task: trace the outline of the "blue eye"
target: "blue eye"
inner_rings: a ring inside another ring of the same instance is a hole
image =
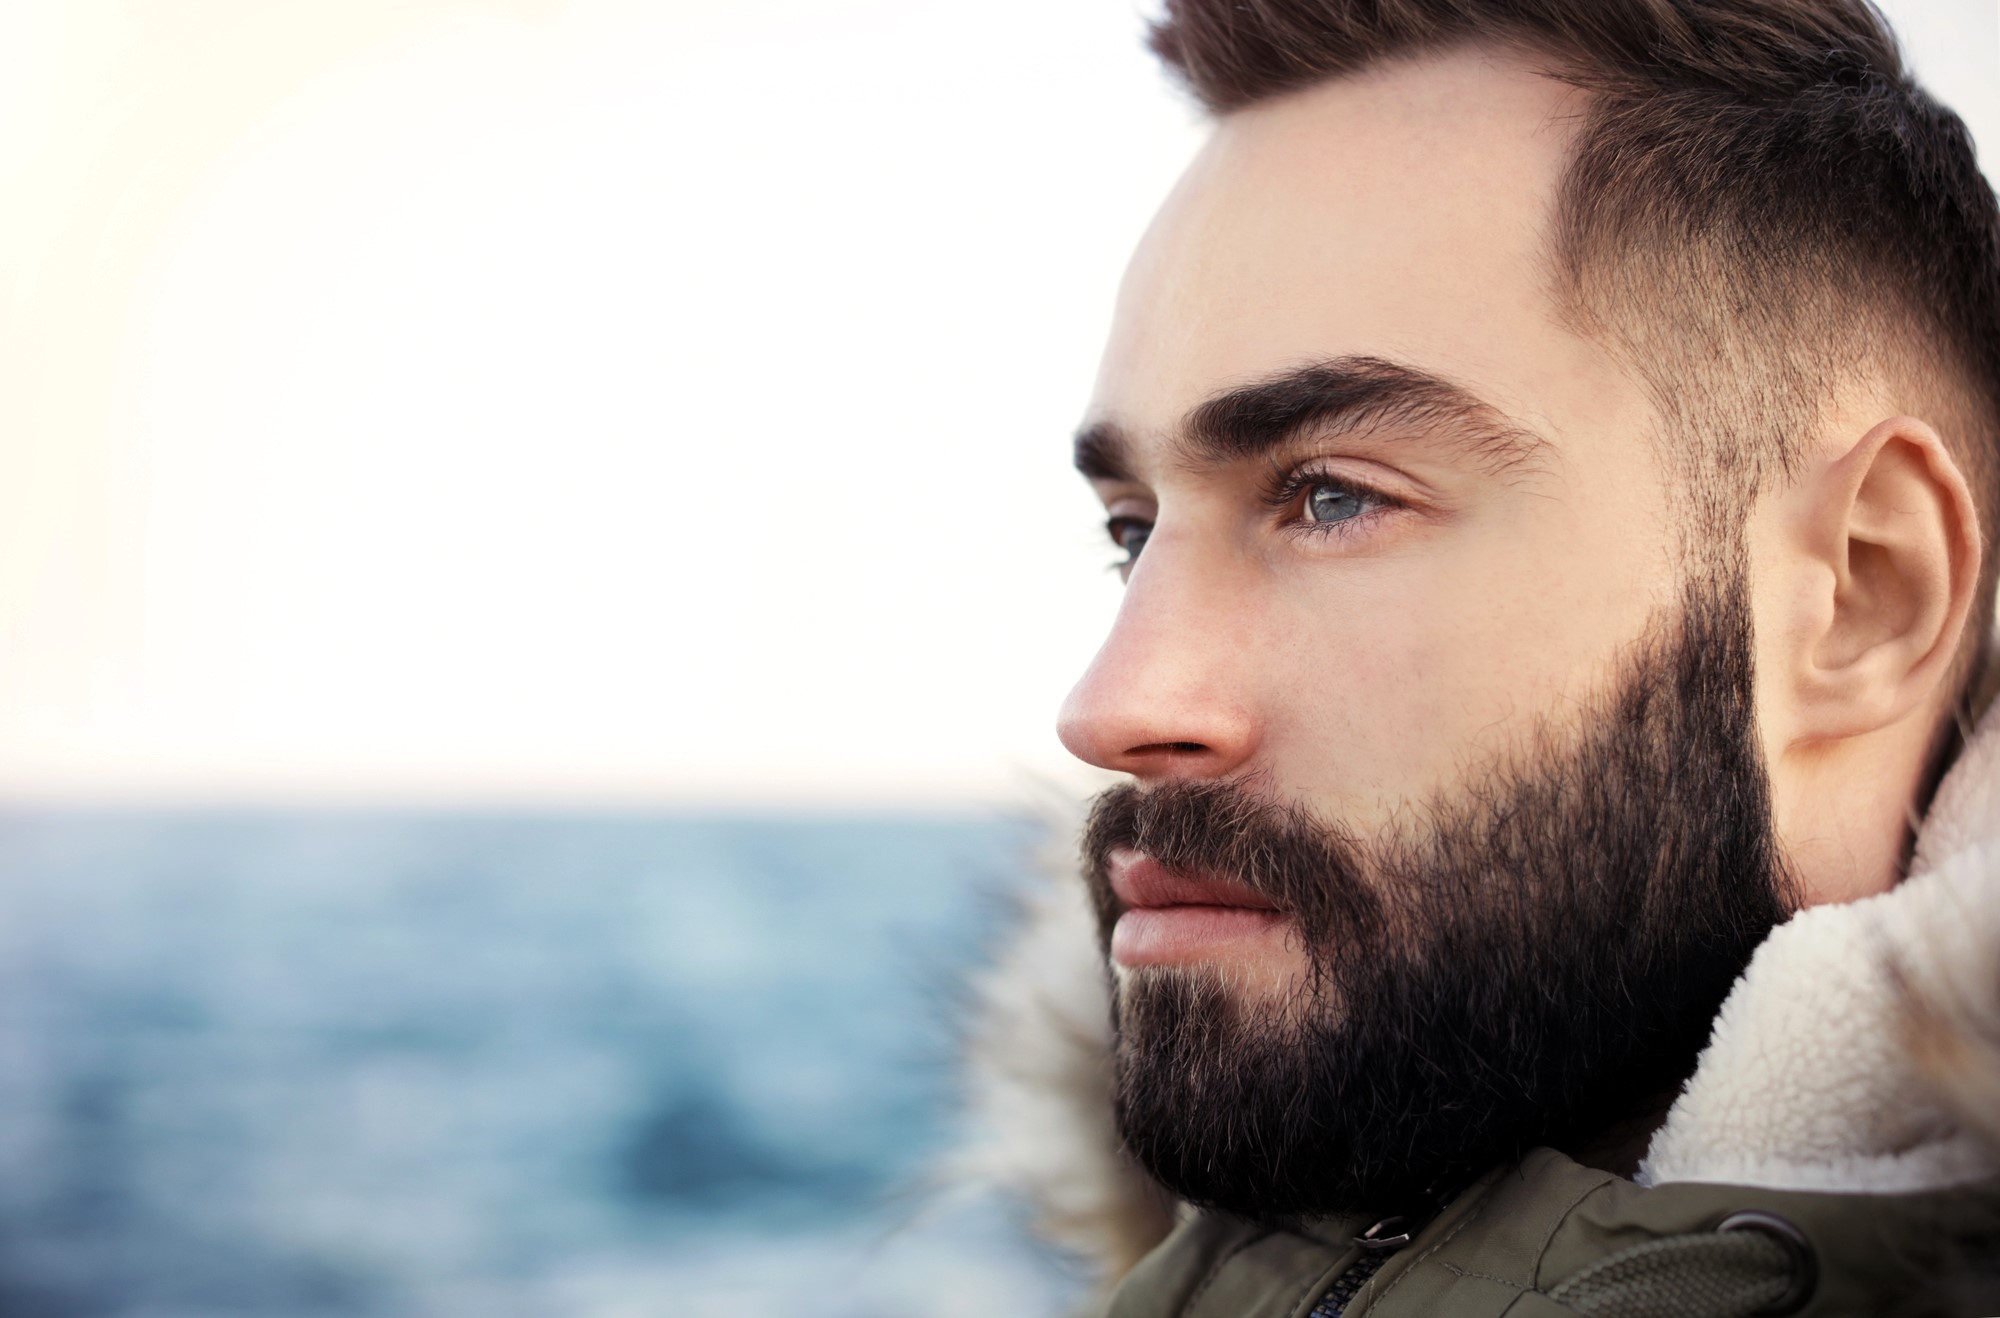
[[[1122,566],[1128,566],[1138,558],[1152,531],[1152,524],[1134,518],[1118,517],[1107,523],[1107,531],[1113,543],[1128,556]]]
[[[1348,521],[1367,511],[1367,501],[1361,493],[1341,485],[1316,484],[1310,487],[1304,510],[1310,521],[1324,524]]]

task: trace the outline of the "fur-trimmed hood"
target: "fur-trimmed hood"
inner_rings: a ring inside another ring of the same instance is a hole
[[[1712,1182],[1780,1189],[1883,1193],[1936,1189],[2000,1175],[2000,713],[1989,712],[1944,780],[1923,823],[1909,877],[1878,897],[1804,910],[1769,935],[1726,1000],[1698,1066],[1652,1142],[1637,1179],[1642,1183]],[[1046,1238],[1092,1262],[1107,1284],[1123,1275],[1174,1223],[1177,1205],[1120,1151],[1109,1102],[1109,993],[1083,885],[1066,874],[1032,894],[1019,932],[978,986],[979,1013],[969,1055],[974,1138],[963,1154],[966,1169],[1027,1199]]]

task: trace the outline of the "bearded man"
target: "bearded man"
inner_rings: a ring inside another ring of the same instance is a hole
[[[1089,1053],[1050,1062],[1050,1040],[1089,1037],[1046,949],[1062,924],[1046,918],[990,993],[987,1108],[1045,1175],[1043,1204],[1123,1274],[1111,1314],[1235,1318],[1947,1312],[2000,1199],[2000,1161],[1979,1136],[1978,1068],[2000,1051],[2000,728],[1966,741],[1992,622],[2000,466],[2000,220],[1962,124],[1911,82],[1888,29],[1864,0],[1168,0],[1152,46],[1214,115],[1214,130],[1134,256],[1075,461],[1103,502],[1127,587],[1113,631],[1061,714],[1061,737],[1078,757],[1131,778],[1096,802],[1083,847],[1113,1019],[1108,1085]],[[1085,1132],[1116,1119],[1117,1153],[1094,1152],[1045,1114],[1074,1098]]]

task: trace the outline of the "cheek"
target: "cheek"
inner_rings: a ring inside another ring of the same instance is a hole
[[[1472,765],[1525,744],[1538,721],[1573,726],[1611,678],[1618,658],[1671,593],[1671,582],[1649,538],[1609,524],[1546,514],[1537,534],[1503,526],[1458,528],[1419,550],[1344,572],[1306,572],[1293,584],[1274,647],[1272,721],[1266,743],[1271,772],[1284,789],[1356,824],[1382,819],[1401,804],[1431,796]]]

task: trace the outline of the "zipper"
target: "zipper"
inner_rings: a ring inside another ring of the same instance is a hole
[[[1310,1313],[1308,1318],[1342,1318],[1350,1302],[1396,1252],[1411,1241],[1416,1227],[1403,1216],[1394,1216],[1378,1222],[1353,1239],[1361,1251],[1356,1260],[1337,1277]]]

